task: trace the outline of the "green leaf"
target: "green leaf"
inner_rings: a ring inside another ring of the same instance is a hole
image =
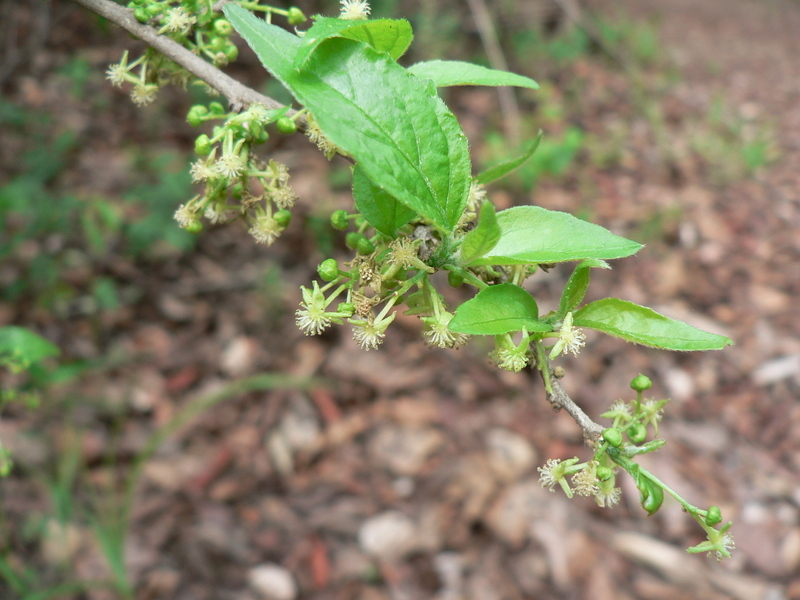
[[[318,124],[331,141],[358,161],[371,181],[446,233],[455,228],[467,202],[471,171],[467,141],[454,115],[435,94],[435,90],[402,68],[387,55],[350,39],[330,38],[321,43],[319,51],[313,53],[299,72],[293,69],[289,57],[293,58],[301,39],[258,19],[238,6],[225,5],[225,13],[236,29],[254,50],[264,64],[313,114]]]
[[[302,38],[302,43],[294,60],[295,69],[303,67],[306,61],[322,42],[333,37],[342,37],[365,43],[378,51],[386,52],[395,60],[402,56],[408,48],[413,38],[413,34],[411,26],[407,20],[382,19],[359,21],[352,21],[316,16],[313,24]]]
[[[598,330],[613,336],[646,346],[679,351],[699,351],[720,349],[733,344],[732,340],[724,336],[703,331],[685,323],[669,318],[650,309],[624,300],[613,298],[607,298],[590,303],[574,313],[574,325]]]
[[[462,266],[467,266],[493,249],[502,235],[497,220],[494,205],[490,202],[484,202],[481,207],[478,226],[474,229],[465,235],[460,248],[460,259]]]
[[[38,362],[46,358],[56,356],[60,353],[58,347],[46,339],[24,328],[15,326],[0,327],[0,359],[12,361],[23,366]]]
[[[359,165],[356,166],[353,172],[353,194],[357,209],[376,230],[393,237],[398,229],[416,216],[415,212],[402,204],[389,194],[372,183]]]
[[[606,260],[624,257],[636,253],[643,245],[613,234],[603,227],[578,219],[570,214],[534,206],[519,206],[502,211],[496,215],[503,234],[498,243],[490,252],[475,263],[481,265],[543,264],[594,258]]]
[[[407,69],[418,77],[432,80],[437,87],[466,85],[483,86],[507,86],[524,87],[537,90],[539,86],[533,79],[510,72],[491,69],[478,65],[461,61],[433,60],[414,64]]]
[[[476,183],[484,185],[497,180],[505,176],[526,162],[534,153],[539,146],[542,139],[543,133],[540,131],[536,139],[529,144],[522,154],[517,157],[500,162],[486,169],[474,178]]]
[[[562,318],[569,312],[573,311],[580,303],[584,297],[590,281],[590,274],[591,268],[601,268],[608,269],[612,268],[605,261],[598,259],[586,259],[577,265],[566,285],[562,294],[558,314]]]
[[[460,305],[448,325],[453,332],[476,335],[500,335],[506,333],[520,331],[524,328],[529,332],[546,332],[552,329],[550,325],[538,320],[538,307],[534,298],[521,287],[508,283],[504,283],[483,289],[473,298]]]
[[[294,72],[293,62],[302,43],[301,38],[279,27],[267,23],[237,4],[230,3],[223,6],[223,12],[239,34],[255,52],[267,70],[287,88],[291,91],[288,80]]]

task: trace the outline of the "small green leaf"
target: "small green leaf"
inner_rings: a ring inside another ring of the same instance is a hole
[[[469,85],[474,86],[507,86],[524,87],[537,90],[539,86],[533,79],[510,72],[491,69],[478,65],[461,61],[433,60],[413,64],[408,70],[418,77],[432,80],[437,87]]]
[[[503,283],[482,290],[473,298],[459,306],[448,325],[453,332],[476,335],[500,335],[506,333],[520,331],[524,328],[529,332],[543,332],[550,331],[552,327],[538,319],[538,307],[534,298],[521,287],[508,283]]]
[[[608,269],[612,268],[605,261],[598,259],[586,259],[577,265],[566,285],[562,294],[558,314],[561,317],[574,310],[580,303],[584,297],[590,281],[590,274],[591,268],[601,268]]]
[[[478,226],[474,229],[465,235],[460,248],[460,258],[462,266],[467,266],[477,259],[481,257],[494,248],[501,236],[501,231],[497,221],[494,205],[487,201],[482,204],[480,211]]]
[[[376,230],[393,237],[398,229],[417,215],[414,211],[400,203],[392,196],[372,183],[359,165],[356,166],[353,172],[353,194],[357,209]]]
[[[613,336],[646,346],[678,351],[699,351],[720,349],[733,344],[732,340],[724,336],[703,331],[685,323],[662,315],[649,308],[616,298],[606,298],[590,303],[574,313],[574,325],[598,330]]]
[[[514,158],[503,161],[488,168],[475,177],[475,181],[480,184],[486,184],[498,180],[511,172],[526,162],[534,153],[538,147],[544,134],[540,131],[536,139],[529,144],[522,154]]]
[[[356,21],[351,21],[334,18],[315,16],[313,25],[303,36],[301,45],[294,60],[294,68],[302,68],[306,61],[322,42],[333,37],[341,37],[366,43],[377,51],[387,52],[395,61],[404,54],[413,39],[413,34],[411,26],[407,20],[383,19]]]
[[[15,326],[0,327],[0,359],[23,365],[28,365],[36,363],[49,357],[57,356],[60,352],[57,346],[46,339],[24,328]]]
[[[546,264],[593,258],[606,260],[624,257],[636,253],[643,245],[613,234],[605,228],[579,219],[567,213],[549,210],[535,206],[518,206],[500,212],[497,216],[503,235],[498,243],[490,252],[475,263],[482,265]]]

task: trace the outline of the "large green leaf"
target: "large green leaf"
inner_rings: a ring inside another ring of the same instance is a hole
[[[460,261],[463,266],[467,266],[491,250],[497,243],[501,235],[501,231],[497,221],[494,205],[487,201],[482,204],[480,211],[478,226],[474,229],[465,235],[460,248]]]
[[[319,46],[324,41],[332,37],[342,37],[366,43],[377,51],[387,52],[392,58],[396,60],[405,53],[413,38],[412,26],[406,20],[384,19],[355,21],[316,16],[312,27],[308,29],[302,39],[302,43],[294,60],[295,68],[301,68],[309,57]]]
[[[531,142],[525,150],[518,156],[514,158],[502,161],[486,169],[475,177],[475,181],[480,184],[487,184],[497,180],[505,176],[526,162],[534,153],[537,149],[542,139],[543,133],[540,131],[535,140]]]
[[[466,204],[470,183],[470,165],[467,141],[454,115],[435,94],[435,90],[402,68],[387,55],[353,40],[338,38],[326,39],[309,58],[300,72],[286,66],[286,58],[296,52],[300,39],[257,18],[239,7],[226,4],[225,11],[235,28],[255,51],[264,64],[313,114],[321,128],[331,141],[355,158],[373,183],[447,233],[455,228]]]
[[[604,260],[624,257],[636,253],[643,245],[614,234],[602,227],[576,218],[570,214],[534,206],[520,206],[501,211],[497,216],[502,232],[502,237],[494,248],[475,263],[486,265],[543,264],[595,258]]]
[[[592,268],[601,268],[608,269],[612,268],[605,261],[598,259],[586,259],[577,265],[565,287],[561,298],[558,312],[559,316],[564,317],[567,313],[572,311],[580,304],[584,297],[590,281],[590,272]]]
[[[538,320],[538,307],[533,297],[521,287],[508,283],[504,283],[483,289],[473,298],[459,306],[447,327],[455,332],[476,335],[499,335],[524,329],[530,332],[546,332],[551,330],[552,326]]]
[[[417,215],[414,211],[400,203],[388,193],[372,183],[359,165],[356,166],[353,172],[353,194],[357,209],[376,230],[393,237],[398,229]]]
[[[573,325],[599,330],[610,335],[647,346],[679,351],[698,351],[720,349],[733,344],[732,340],[724,336],[703,331],[683,322],[672,319],[647,308],[628,301],[614,298],[607,298],[590,303],[574,313]]]
[[[524,76],[509,72],[492,69],[471,63],[459,61],[437,60],[415,63],[407,69],[418,77],[428,79],[434,82],[437,87],[469,85],[474,86],[511,86],[538,89],[539,85],[534,80]]]

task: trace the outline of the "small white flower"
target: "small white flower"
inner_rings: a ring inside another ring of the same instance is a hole
[[[549,357],[552,360],[567,351],[577,357],[580,350],[585,344],[585,336],[581,330],[573,327],[573,316],[570,311],[565,317],[559,332],[558,340],[550,352]]]
[[[131,97],[134,103],[139,106],[144,106],[148,105],[154,101],[157,95],[158,90],[158,86],[154,84],[149,84],[137,83],[131,92]]]
[[[174,217],[181,228],[186,228],[194,224],[199,220],[197,212],[191,204],[181,204],[174,214]]]
[[[594,496],[599,492],[599,488],[597,484],[596,469],[598,463],[595,461],[590,461],[587,466],[572,477],[572,483],[577,494],[585,497]]]
[[[619,502],[622,490],[618,487],[611,487],[605,488],[601,485],[594,495],[596,503],[601,507],[611,507]]]
[[[309,118],[306,130],[306,135],[309,137],[310,141],[317,145],[318,149],[323,152],[323,153],[329,161],[336,155],[338,149],[325,135],[314,120]]]
[[[367,19],[371,11],[369,4],[366,0],[341,0],[341,9],[339,18],[345,20],[363,20]]]
[[[279,209],[287,209],[293,207],[298,197],[292,188],[285,186],[279,187],[273,191],[270,197]]]
[[[317,282],[315,281],[311,290],[301,286],[301,290],[303,297],[303,301],[299,305],[303,308],[296,310],[296,324],[303,331],[305,335],[318,335],[331,325],[331,320],[326,313],[326,299]]]
[[[236,153],[230,153],[226,155],[223,155],[216,163],[214,168],[218,174],[226,178],[234,178],[239,176],[245,169],[247,165],[244,157]]]
[[[393,313],[386,317],[375,320],[369,318],[365,320],[361,319],[350,319],[349,321],[353,326],[353,336],[363,350],[377,349],[385,337],[385,332],[391,322],[395,319],[396,313]]]
[[[106,77],[114,87],[121,87],[124,82],[128,81],[128,71],[122,64],[118,63],[110,66],[106,73]]]
[[[513,372],[519,372],[527,366],[530,360],[526,350],[521,350],[513,346],[499,348],[493,353],[492,357],[499,368]]]
[[[255,221],[248,232],[255,238],[258,243],[263,243],[270,246],[282,233],[283,229],[273,217],[265,213],[256,217]]]
[[[200,159],[194,162],[190,169],[191,180],[197,183],[218,177],[218,173],[213,163],[213,153],[210,161],[206,159]]]
[[[167,10],[164,19],[163,31],[186,34],[196,22],[196,18],[188,13],[183,7],[178,7]]]
[[[454,314],[445,311],[440,316],[422,317],[421,319],[427,327],[423,334],[426,341],[429,345],[441,348],[457,348],[465,344],[468,340],[468,336],[463,334],[454,332],[449,329],[448,325]]]

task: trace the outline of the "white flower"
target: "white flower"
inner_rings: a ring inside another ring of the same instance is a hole
[[[492,357],[499,368],[513,372],[519,372],[527,366],[530,360],[527,354],[527,349],[521,350],[513,346],[499,348],[493,353]]]
[[[338,149],[325,135],[314,120],[310,118],[307,125],[306,134],[309,137],[310,141],[317,145],[318,149],[323,152],[323,153],[329,161],[336,155]]]
[[[339,18],[345,20],[363,20],[367,19],[371,11],[369,4],[366,0],[341,0],[341,9]]]
[[[176,7],[168,10],[165,15],[162,31],[172,32],[176,32],[184,34],[188,33],[196,21],[196,18],[188,13],[183,7]]]
[[[577,494],[585,497],[594,496],[599,492],[599,488],[597,484],[596,469],[598,463],[595,461],[590,461],[587,466],[572,477],[572,483]]]
[[[139,106],[145,106],[153,102],[157,95],[158,90],[158,86],[154,84],[149,84],[137,83],[131,92],[131,97],[134,103]]]
[[[190,169],[190,174],[193,182],[201,182],[218,177],[217,171],[213,163],[213,158],[214,154],[212,153],[210,160],[206,159],[199,159],[193,163]]]
[[[559,356],[565,351],[577,356],[580,350],[585,344],[585,336],[581,330],[573,327],[573,316],[570,311],[565,317],[559,332],[558,340],[550,352],[549,357],[551,360]]]
[[[297,195],[291,187],[283,186],[274,190],[270,196],[273,202],[281,209],[287,209],[293,207],[297,199]]]
[[[617,487],[605,487],[601,485],[598,490],[594,495],[596,503],[601,507],[610,507],[618,503],[621,496],[621,488]]]
[[[246,161],[244,157],[237,153],[231,153],[222,156],[215,164],[215,169],[218,174],[226,178],[234,178],[239,176],[246,168]]]
[[[303,300],[300,305],[303,308],[296,310],[296,325],[307,335],[317,335],[331,325],[331,320],[326,313],[326,299],[317,282],[315,281],[311,290],[301,286],[301,291],[303,296]]]
[[[121,87],[124,82],[128,80],[128,72],[126,67],[119,63],[110,65],[110,66],[106,73],[106,77],[114,87]]]
[[[394,319],[397,313],[393,313],[387,317],[375,319],[370,318],[366,319],[350,319],[349,321],[353,326],[353,336],[363,350],[376,349],[382,342],[385,337],[385,332],[389,325]]]
[[[433,346],[441,348],[457,348],[465,344],[468,340],[468,336],[463,334],[454,332],[449,329],[448,325],[454,314],[445,311],[440,315],[420,318],[427,327],[423,334],[427,343]]]
[[[197,212],[191,204],[181,204],[174,214],[174,217],[181,228],[186,228],[194,224],[198,221],[198,217]]]
[[[264,214],[257,216],[253,225],[248,232],[255,238],[258,243],[263,243],[270,246],[282,233],[283,229],[271,215]]]

